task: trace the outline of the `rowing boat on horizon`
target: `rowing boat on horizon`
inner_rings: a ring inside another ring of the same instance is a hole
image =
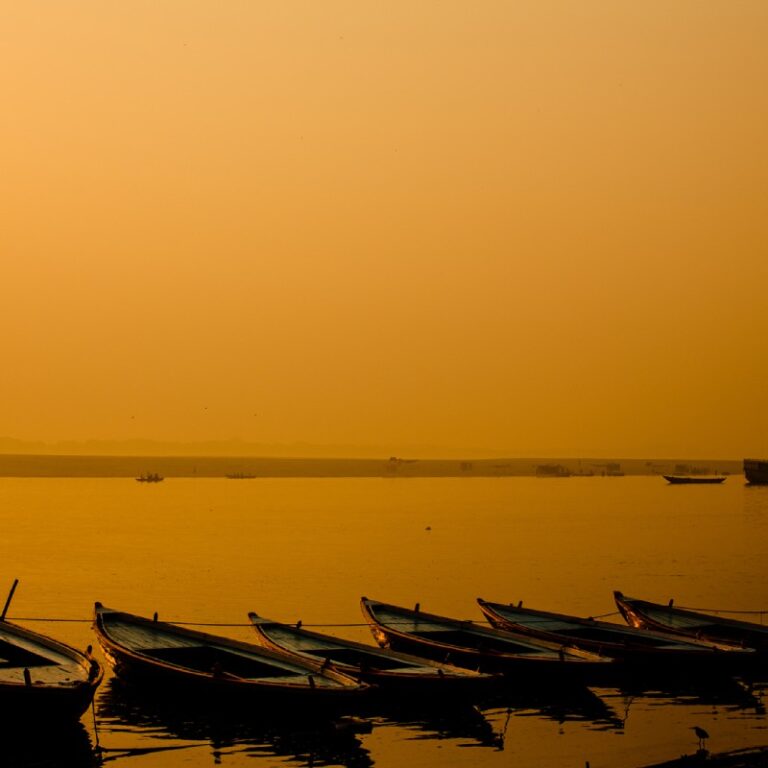
[[[139,476],[135,478],[137,482],[148,483],[156,483],[164,481],[164,477],[157,473],[146,473]]]
[[[663,475],[664,479],[670,484],[674,485],[687,484],[721,484],[726,480],[726,476],[698,476],[694,475],[690,476],[678,475]]]

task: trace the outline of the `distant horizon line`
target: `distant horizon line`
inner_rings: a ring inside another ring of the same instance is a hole
[[[44,441],[40,440],[27,440],[0,436],[0,455],[107,457],[156,457],[245,458],[321,460],[388,460],[392,458],[407,458],[422,461],[470,460],[481,461],[505,460],[516,461],[653,461],[657,462],[690,461],[734,462],[742,460],[748,456],[732,457],[669,455],[546,454],[509,452],[498,449],[462,449],[433,446],[404,445],[396,449],[381,446],[344,444],[319,444],[302,441],[291,443],[259,443],[239,439],[186,441],[143,438],[104,440],[100,439]]]

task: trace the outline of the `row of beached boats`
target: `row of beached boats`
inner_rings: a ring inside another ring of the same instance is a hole
[[[751,623],[631,598],[615,592],[616,603],[627,625],[481,600],[477,601],[490,626],[466,620],[460,620],[363,598],[360,607],[379,647],[311,631],[300,624],[280,623],[249,613],[257,643],[248,643],[149,618],[95,605],[94,631],[105,656],[117,676],[158,694],[197,697],[206,704],[263,707],[347,705],[366,696],[392,696],[405,701],[418,696],[437,703],[456,696],[473,702],[489,697],[503,686],[544,688],[574,685],[619,685],[685,678],[712,680],[722,676],[759,680],[768,659],[768,626]],[[5,610],[0,618],[0,705],[15,719],[78,719],[90,705],[104,672],[89,647],[85,653],[5,620]]]

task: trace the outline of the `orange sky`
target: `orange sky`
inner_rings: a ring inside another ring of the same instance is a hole
[[[135,0],[129,2],[27,0],[4,6],[0,26],[0,207],[1,435],[32,440],[156,438],[166,440],[242,439],[256,442],[379,445],[404,452],[418,444],[479,454],[734,457],[768,454],[768,10],[765,0],[613,2],[303,0]]]

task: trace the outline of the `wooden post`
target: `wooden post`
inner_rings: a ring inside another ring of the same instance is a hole
[[[19,580],[15,578],[7,598],[3,610],[1,615],[0,613],[0,621],[4,621],[6,616],[7,611],[9,607],[19,581]]]

